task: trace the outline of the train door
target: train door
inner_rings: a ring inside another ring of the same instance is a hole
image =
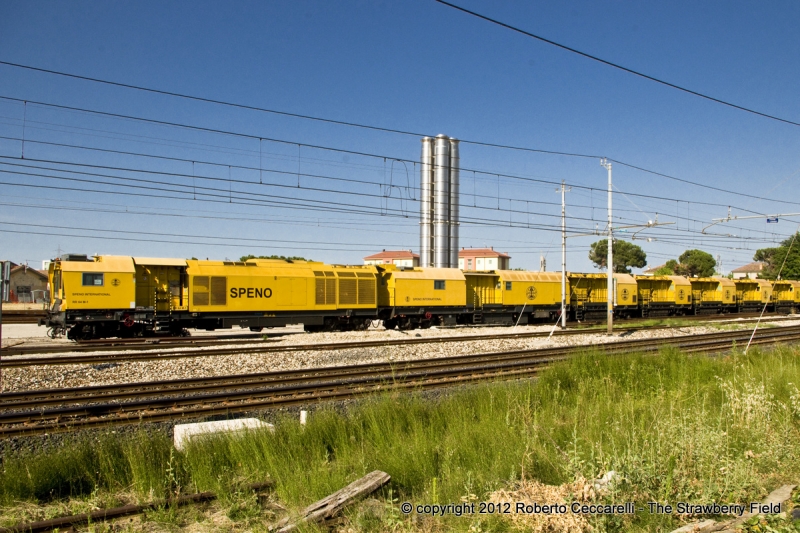
[[[136,308],[152,309],[160,314],[164,313],[168,314],[173,311],[188,309],[188,278],[185,266],[150,264],[136,264]]]

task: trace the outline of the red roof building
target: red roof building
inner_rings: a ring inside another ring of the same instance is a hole
[[[459,268],[463,270],[472,271],[510,270],[510,256],[504,253],[495,251],[491,248],[462,248],[459,252]]]
[[[410,250],[406,250],[388,251],[384,249],[382,252],[365,257],[364,258],[364,265],[394,264],[398,266],[411,267],[419,266],[419,254],[415,254]]]
[[[748,278],[755,279],[763,270],[765,263],[761,262],[753,262],[746,265],[736,268],[731,271],[733,279],[737,279]]]

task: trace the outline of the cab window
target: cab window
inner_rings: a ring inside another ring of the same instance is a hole
[[[434,290],[445,290],[445,281],[443,280],[435,280],[434,283]]]
[[[103,286],[104,282],[104,274],[100,273],[83,273],[82,278],[82,286]]]
[[[512,290],[512,282],[508,281],[506,282],[505,283],[505,290],[508,291]]]

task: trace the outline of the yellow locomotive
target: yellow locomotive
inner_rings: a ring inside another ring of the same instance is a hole
[[[76,340],[117,336],[125,337],[162,332],[180,334],[188,327],[212,330],[236,325],[253,329],[303,323],[309,330],[328,329],[365,329],[377,316],[377,270],[373,267],[329,265],[317,262],[270,260],[253,260],[246,262],[187,260],[113,256],[100,256],[90,259],[85,256],[68,256],[51,263],[49,274],[51,290],[51,309],[45,324],[57,330],[67,329],[69,338]]]

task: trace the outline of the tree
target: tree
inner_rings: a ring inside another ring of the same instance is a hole
[[[240,258],[241,263],[251,259],[276,259],[290,261],[312,261],[312,260],[297,256],[288,256],[290,257],[279,255],[261,256],[257,256],[251,254],[244,256]]]
[[[703,277],[714,276],[715,270],[716,262],[712,255],[701,250],[694,249],[685,251],[678,259],[679,263],[675,270],[676,274],[692,277],[696,276]]]
[[[779,274],[782,279],[789,279],[796,280],[800,279],[800,231],[798,234],[785,240],[776,248],[767,248],[757,250],[754,256],[754,260],[764,262],[765,266],[760,276],[767,279],[776,279]]]
[[[631,267],[641,268],[647,265],[646,254],[641,247],[625,241],[619,240],[615,240],[613,244],[613,265],[615,273],[631,273]],[[607,240],[601,240],[591,244],[589,255],[589,259],[594,263],[597,268],[602,269],[607,268]]]
[[[678,267],[677,261],[673,259],[669,259],[665,265],[655,271],[653,275],[675,275],[675,272]]]

